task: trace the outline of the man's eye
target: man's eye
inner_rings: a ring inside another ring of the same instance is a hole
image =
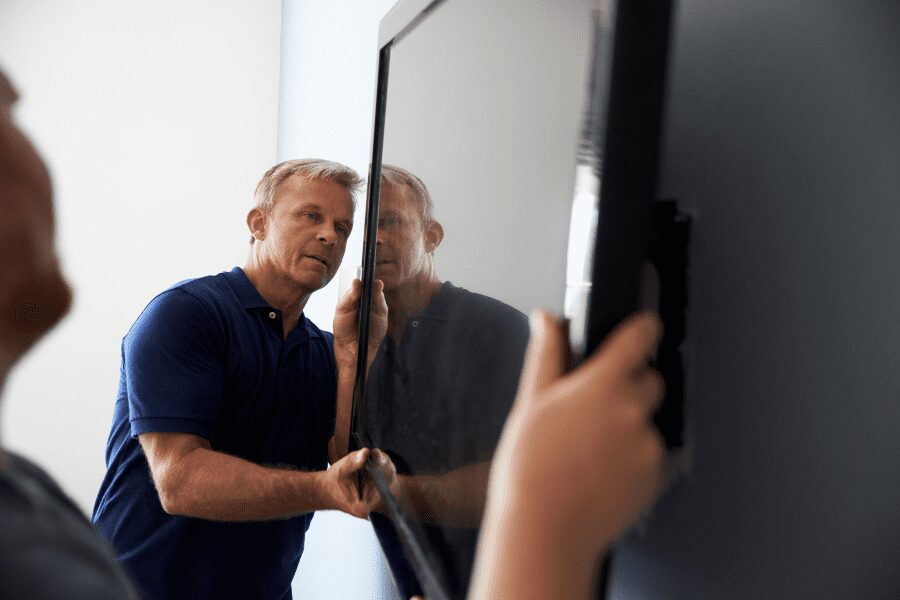
[[[319,218],[319,214],[312,212],[306,212],[302,215],[308,220],[318,222]]]
[[[343,226],[339,226],[335,229],[340,235],[344,236],[348,236],[350,232],[349,233],[349,229]]]

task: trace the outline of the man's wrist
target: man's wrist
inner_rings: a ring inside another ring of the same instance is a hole
[[[291,472],[296,478],[296,484],[294,488],[295,497],[299,499],[305,505],[303,512],[310,512],[318,510],[327,510],[333,508],[333,503],[327,491],[326,471],[313,471],[309,472]]]
[[[309,495],[313,500],[313,505],[316,507],[315,510],[331,510],[334,506],[327,488],[328,483],[326,478],[325,471],[313,471],[309,473],[310,477]]]

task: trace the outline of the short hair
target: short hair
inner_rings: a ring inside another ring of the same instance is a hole
[[[422,179],[402,167],[386,164],[382,164],[381,173],[381,185],[402,186],[409,188],[412,192],[423,224],[426,225],[434,221],[434,209],[431,196],[427,188]]]
[[[266,211],[270,210],[274,204],[275,195],[279,185],[292,175],[301,175],[309,179],[322,179],[334,182],[344,187],[350,192],[355,211],[355,195],[361,187],[363,182],[355,170],[340,163],[319,159],[295,159],[281,162],[266,171],[256,186],[254,196],[256,207]]]
[[[331,181],[344,187],[350,193],[353,211],[356,207],[356,194],[362,186],[363,181],[355,170],[340,163],[321,159],[294,159],[281,162],[267,170],[259,181],[254,192],[255,207],[265,212],[270,211],[274,205],[275,195],[278,188],[286,179],[293,175],[300,175],[310,179],[321,179]],[[252,235],[249,243],[254,244],[255,239]]]

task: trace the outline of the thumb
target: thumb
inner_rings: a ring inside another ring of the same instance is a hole
[[[550,384],[557,379],[565,372],[567,351],[567,343],[562,324],[546,311],[540,310],[532,313],[529,318],[531,337],[526,352],[519,390],[519,395],[527,397]]]
[[[346,313],[355,311],[359,300],[361,289],[361,283],[359,279],[354,279],[349,290],[340,298],[336,308],[336,313]]]
[[[373,312],[376,314],[388,314],[388,309],[384,293],[384,284],[382,280],[376,279],[373,284]]]
[[[337,475],[342,478],[347,477],[364,468],[366,459],[368,458],[369,450],[365,448],[348,454],[332,466],[337,469]]]

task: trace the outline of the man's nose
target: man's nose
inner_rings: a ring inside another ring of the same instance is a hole
[[[336,245],[338,239],[338,235],[334,228],[325,226],[321,229],[318,234],[318,240],[328,245]]]

